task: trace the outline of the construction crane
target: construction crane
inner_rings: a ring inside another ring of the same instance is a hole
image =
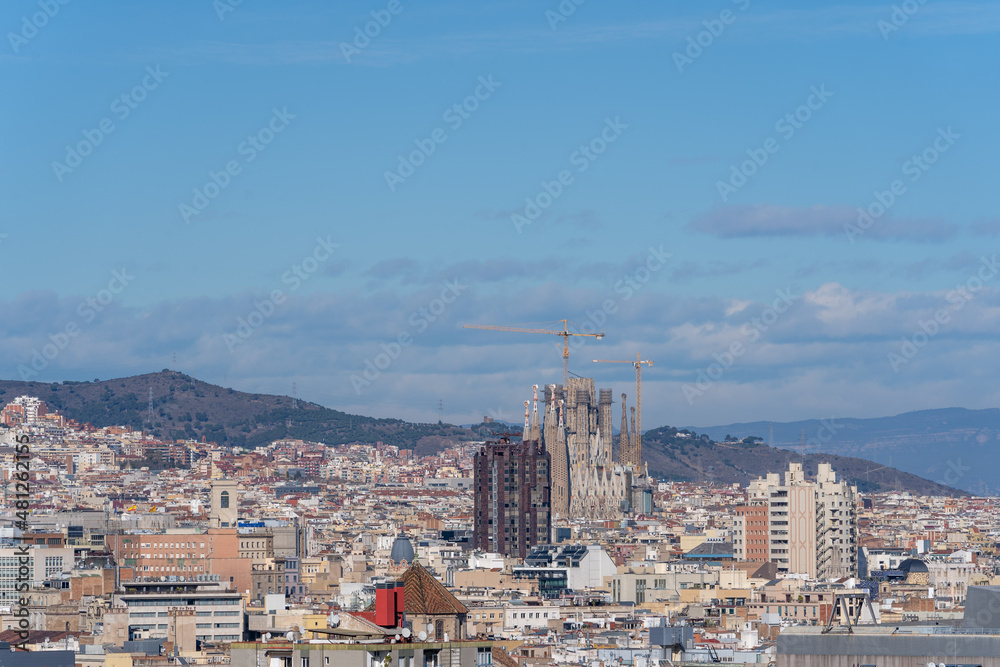
[[[569,373],[568,369],[569,353],[569,348],[568,341],[570,336],[586,336],[601,339],[605,336],[605,332],[589,333],[583,333],[573,332],[568,329],[568,319],[559,320],[563,326],[562,331],[556,330],[538,329],[517,327],[488,325],[464,325],[464,328],[477,329],[524,333],[548,334],[561,336],[563,339],[562,356],[563,360],[563,387],[568,387],[568,379]]]
[[[641,413],[641,369],[643,364],[653,366],[653,360],[641,360],[641,356],[638,352],[635,360],[593,360],[594,363],[629,363],[634,366],[636,373],[637,393],[636,391],[637,409],[637,414],[636,441],[631,448],[634,455],[634,459],[632,463],[637,466],[642,466],[642,457],[641,442],[642,436]]]

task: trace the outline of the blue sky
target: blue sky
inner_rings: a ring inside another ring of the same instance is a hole
[[[879,415],[938,406],[996,406],[998,298],[992,260],[1000,227],[995,201],[1000,5],[986,2],[808,3],[750,1],[601,3],[541,2],[258,2],[92,3],[12,0],[1,7],[4,122],[0,151],[0,365],[4,377],[48,380],[106,378],[171,368],[238,389],[291,394],[354,413],[429,420],[472,421],[486,414],[516,419],[532,385],[561,381],[558,337],[462,330],[462,323],[548,326],[565,317],[580,327],[596,323],[608,336],[573,350],[570,369],[631,395],[633,374],[627,365],[594,366],[590,359],[643,356],[656,362],[644,375],[644,426]],[[866,228],[857,227],[858,206],[876,211],[892,201]],[[398,165],[423,145],[412,173]],[[376,36],[353,43],[366,28]]]

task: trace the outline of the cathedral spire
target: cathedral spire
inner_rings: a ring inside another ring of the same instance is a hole
[[[533,387],[533,407],[529,439],[534,440],[540,440],[540,430],[538,408],[538,386],[536,383]]]
[[[630,457],[629,452],[629,432],[628,428],[626,394],[622,392],[622,417],[620,433],[619,460],[619,464],[626,465],[629,461]]]

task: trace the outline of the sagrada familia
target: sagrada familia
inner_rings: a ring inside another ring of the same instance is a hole
[[[635,408],[632,408],[631,429],[626,420],[625,394],[622,394],[622,417],[618,461],[613,460],[612,393],[611,389],[601,389],[597,393],[593,378],[569,378],[568,387],[549,385],[545,388],[543,404],[539,410],[538,385],[534,386],[534,408],[525,400],[525,421],[524,440],[540,440],[551,459],[551,511],[553,519],[587,518],[592,519],[619,519],[626,515],[651,511],[652,496],[648,474],[641,460],[641,434],[636,431]]]

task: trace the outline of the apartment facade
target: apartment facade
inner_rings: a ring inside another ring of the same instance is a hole
[[[801,463],[791,463],[782,483],[780,474],[773,473],[749,483],[747,504],[737,509],[739,517],[735,525],[734,548],[738,557],[744,560],[776,563],[779,574],[797,573],[820,579],[857,576],[857,489],[838,479],[830,464],[820,463],[815,481],[806,480]]]
[[[737,517],[734,533],[734,550],[737,558],[744,561],[767,563],[769,556],[770,528],[768,503],[764,499],[750,500],[747,505],[736,509]]]
[[[485,444],[474,458],[475,481],[474,504],[474,549],[524,558],[534,545],[548,543],[551,529],[550,506],[550,457],[539,440],[530,440],[516,444],[506,442]]]
[[[74,565],[74,549],[70,547],[54,547],[31,545],[25,549],[10,547],[0,548],[0,602],[8,604],[17,602],[23,594],[17,591],[17,584],[26,582],[32,585],[40,585],[48,579],[57,575],[71,572]],[[27,577],[19,573],[20,567],[27,565]],[[27,564],[23,561],[26,556]]]
[[[125,641],[159,638],[174,640],[179,645],[194,649],[196,642],[212,642],[216,643],[235,642],[243,639],[244,600],[240,593],[226,588],[218,582],[127,582],[125,593],[115,594],[113,607],[104,614],[105,635],[112,642],[121,647]]]

